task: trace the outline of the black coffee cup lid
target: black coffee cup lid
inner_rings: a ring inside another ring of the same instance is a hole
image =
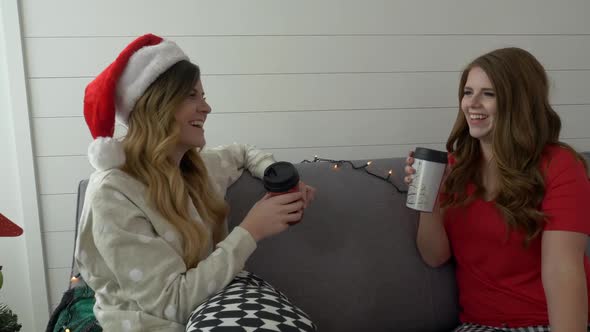
[[[415,150],[414,154],[414,158],[417,159],[434,162],[438,163],[447,164],[449,159],[447,159],[448,155],[446,151],[441,151],[418,147]]]
[[[288,191],[299,183],[300,179],[299,173],[293,164],[283,161],[279,161],[281,162],[276,162],[268,166],[264,172],[263,181],[264,187],[267,191],[272,192],[281,192]]]

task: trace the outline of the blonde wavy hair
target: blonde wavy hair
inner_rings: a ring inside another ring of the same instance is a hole
[[[539,208],[545,195],[544,171],[541,166],[544,148],[549,145],[558,145],[570,151],[587,168],[584,158],[568,145],[559,141],[562,120],[549,103],[549,82],[545,70],[535,57],[525,50],[517,48],[505,48],[495,50],[479,57],[466,67],[462,74],[458,94],[460,104],[464,94],[464,89],[470,70],[476,66],[485,71],[495,89],[497,101],[497,116],[493,136],[493,154],[498,170],[499,185],[494,204],[502,214],[508,229],[524,231],[525,236],[525,246],[542,232],[547,217]],[[447,150],[453,154],[456,160],[446,180],[443,192],[447,198],[440,204],[443,208],[466,204],[475,197],[482,197],[485,191],[480,170],[482,154],[478,140],[470,136],[468,124],[460,108],[455,123],[446,145]],[[467,197],[466,190],[468,183],[474,183],[477,188],[473,197]]]
[[[219,243],[226,234],[224,222],[228,211],[227,203],[214,190],[209,180],[208,172],[197,150],[190,150],[183,156],[179,168],[169,157],[177,143],[180,130],[175,120],[175,113],[181,104],[189,95],[200,78],[200,71],[197,66],[187,61],[180,61],[157,78],[139,99],[129,117],[128,131],[123,143],[127,161],[121,169],[146,185],[149,202],[153,204],[159,212],[180,234],[183,246],[183,259],[188,269],[197,266],[203,252],[213,244]],[[189,198],[197,209],[205,225],[191,218],[189,211]]]

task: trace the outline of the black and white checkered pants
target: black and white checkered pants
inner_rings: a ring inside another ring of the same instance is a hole
[[[551,330],[549,326],[540,326],[522,327],[514,328],[494,327],[481,325],[470,323],[465,323],[456,328],[453,332],[550,332]],[[590,325],[587,330],[590,331]]]
[[[300,309],[291,303],[286,296],[277,290],[264,280],[246,271],[241,271],[226,288],[214,295],[194,310],[190,317],[185,332],[267,332],[271,331],[286,332],[316,332],[317,328],[306,314]]]

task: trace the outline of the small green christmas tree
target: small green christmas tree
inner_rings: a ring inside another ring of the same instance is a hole
[[[17,315],[13,314],[6,304],[0,304],[0,332],[15,332],[20,331],[21,325],[17,321]],[[2,287],[3,283],[2,266],[0,266],[0,290]]]
[[[11,311],[6,304],[0,304],[0,332],[17,332],[21,330],[22,325],[18,323],[18,316]],[[23,231],[19,226],[15,224],[2,214],[0,212],[0,237],[16,237],[21,235]],[[2,288],[3,284],[2,266],[0,266],[0,289]]]
[[[0,303],[0,332],[17,332],[21,330],[22,325],[18,323],[17,315],[12,312],[6,305]]]

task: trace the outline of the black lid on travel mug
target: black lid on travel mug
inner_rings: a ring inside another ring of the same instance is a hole
[[[300,177],[298,172],[294,165],[288,162],[283,161],[279,162],[276,162],[268,166],[264,172],[263,180],[264,188],[270,192],[286,192],[298,184],[300,180]]]
[[[434,150],[426,148],[422,148],[418,147],[417,149],[416,147],[414,154],[414,158],[417,159],[433,162],[445,164],[449,163],[448,162],[447,156],[448,156],[446,151],[442,151]]]

